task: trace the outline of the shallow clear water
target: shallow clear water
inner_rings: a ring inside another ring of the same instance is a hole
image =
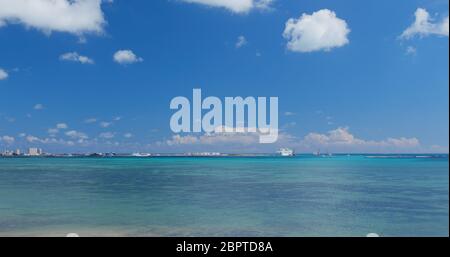
[[[363,236],[372,232],[387,236],[449,236],[449,164],[447,155],[439,158],[368,158],[364,156],[337,156],[330,158],[303,156],[292,158],[260,157],[256,158],[14,158],[0,158],[0,235],[37,236],[63,236],[70,232],[93,236],[327,236]]]

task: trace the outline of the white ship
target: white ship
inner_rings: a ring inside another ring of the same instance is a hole
[[[278,152],[281,156],[288,157],[293,156],[295,155],[294,150],[287,148],[281,148]]]
[[[135,157],[151,157],[151,154],[147,153],[133,153],[132,156]]]

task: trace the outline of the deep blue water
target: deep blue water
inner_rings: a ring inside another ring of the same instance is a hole
[[[440,158],[368,158],[364,156],[338,156],[327,158],[300,156],[293,158],[268,157],[248,158],[17,158],[0,158],[0,235],[63,236],[70,232],[94,236],[332,236],[363,236],[372,232],[385,236],[449,236],[449,164],[447,155]]]

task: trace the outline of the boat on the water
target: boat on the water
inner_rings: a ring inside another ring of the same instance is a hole
[[[278,152],[281,156],[286,157],[294,156],[295,154],[294,150],[293,150],[289,148],[281,148]]]
[[[133,153],[132,156],[135,157],[151,157],[151,154],[149,153]]]

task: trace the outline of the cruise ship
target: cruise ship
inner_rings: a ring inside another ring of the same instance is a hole
[[[278,152],[281,156],[288,157],[293,156],[295,155],[294,150],[287,148],[281,148]]]

